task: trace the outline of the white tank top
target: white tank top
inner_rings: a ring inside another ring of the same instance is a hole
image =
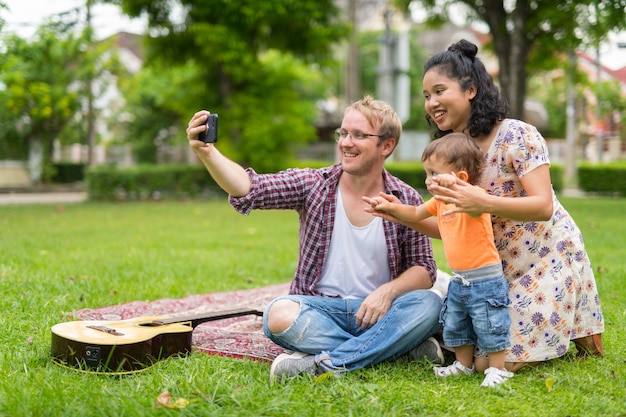
[[[323,267],[321,277],[316,284],[316,289],[321,293],[328,296],[339,296],[343,298],[364,298],[381,285],[391,280],[387,247],[385,239],[382,219],[375,216],[367,226],[357,227],[351,224],[345,212],[340,192],[338,189],[337,198],[335,221],[329,249],[329,254]]]

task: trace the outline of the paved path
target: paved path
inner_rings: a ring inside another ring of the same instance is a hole
[[[47,193],[0,193],[0,205],[19,204],[35,204],[39,203],[42,204],[77,203],[82,202],[87,200],[87,192],[49,192]]]

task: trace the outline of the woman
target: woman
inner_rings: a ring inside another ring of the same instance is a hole
[[[433,186],[434,197],[457,207],[448,212],[491,213],[495,239],[509,286],[511,325],[511,346],[506,358],[508,371],[515,371],[526,365],[562,356],[568,351],[570,339],[574,341],[580,354],[602,355],[601,333],[605,330],[595,279],[580,231],[572,218],[559,202],[552,188],[546,142],[536,128],[521,121],[506,118],[507,104],[482,63],[476,56],[478,49],[473,43],[463,40],[434,56],[426,63],[423,80],[423,90],[429,123],[436,127],[436,138],[453,131],[468,134],[483,151],[485,165],[483,175],[478,185],[488,191],[484,194],[460,179],[451,188]],[[476,367],[479,371],[486,366],[486,358],[477,358]]]

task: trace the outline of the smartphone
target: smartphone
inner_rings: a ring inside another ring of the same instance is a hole
[[[204,131],[199,133],[198,138],[201,141],[207,143],[213,143],[217,142],[218,136],[218,114],[210,114],[207,119],[204,125],[208,128]]]

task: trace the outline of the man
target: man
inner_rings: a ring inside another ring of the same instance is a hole
[[[384,161],[395,149],[402,131],[401,121],[390,105],[367,96],[346,108],[341,126],[336,132],[340,163],[323,169],[292,169],[273,174],[258,175],[251,167],[246,170],[220,153],[215,146],[198,140],[210,112],[200,110],[188,123],[187,134],[190,145],[219,186],[229,194],[229,201],[237,211],[247,215],[254,209],[294,209],[300,214],[300,243],[299,258],[289,295],[273,300],[266,309],[263,321],[264,332],[274,342],[295,352],[278,356],[270,367],[270,380],[305,373],[313,374],[328,372],[335,374],[368,366],[406,354],[421,359],[425,357],[435,363],[443,363],[442,351],[432,335],[439,330],[438,318],[442,302],[436,291],[429,291],[436,279],[436,268],[429,239],[411,228],[377,218],[366,212],[363,196],[376,197],[381,192],[392,193],[405,204],[416,205],[423,203],[421,196],[410,187],[384,170]]]

